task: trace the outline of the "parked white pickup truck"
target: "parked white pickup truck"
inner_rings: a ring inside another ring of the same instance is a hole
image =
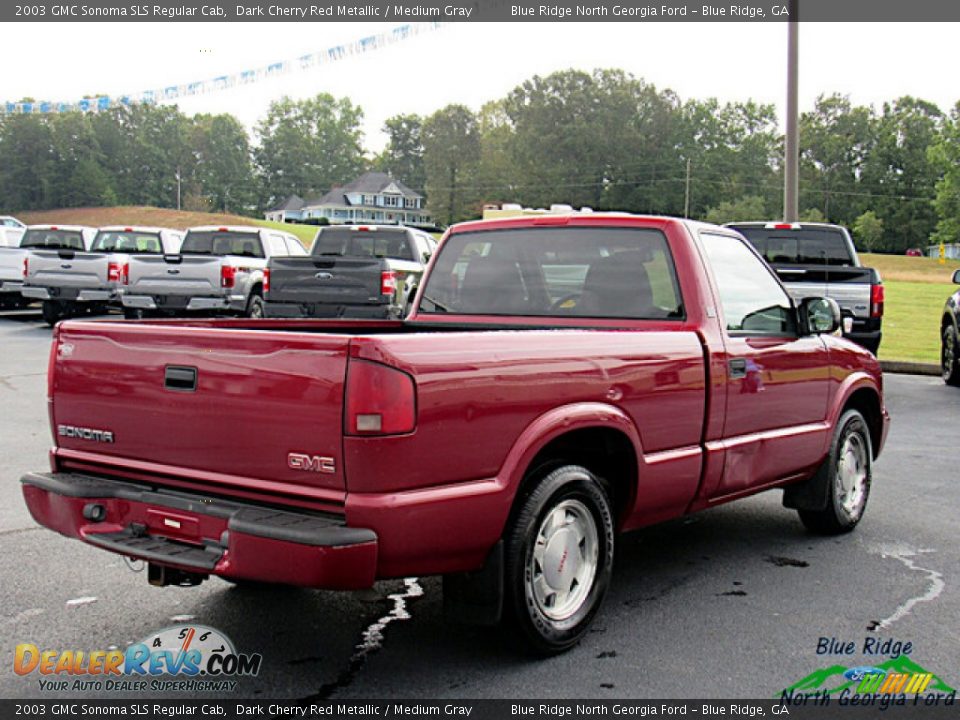
[[[203,226],[188,229],[179,254],[130,256],[128,282],[121,290],[120,296],[126,317],[142,317],[148,313],[175,314],[187,312],[224,313],[263,317],[263,271],[270,257],[307,254],[298,238],[291,234],[256,226],[237,226],[225,227]]]
[[[36,251],[64,252],[68,256],[88,249],[96,233],[96,229],[83,226],[30,225],[26,227],[18,248],[0,248],[0,290],[7,299],[5,305],[17,307],[39,298],[22,295],[24,278],[28,275],[32,254]]]
[[[43,317],[51,326],[60,319],[82,313],[102,315],[110,304],[119,303],[118,290],[127,282],[130,256],[159,255],[178,252],[183,238],[182,232],[165,228],[112,226],[99,228],[88,252],[77,252],[70,250],[33,250],[31,254],[22,291],[24,297],[43,300]]]
[[[0,247],[17,248],[24,232],[26,225],[12,216],[0,216]]]

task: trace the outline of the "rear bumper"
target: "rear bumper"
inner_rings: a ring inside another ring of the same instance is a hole
[[[20,292],[24,297],[41,300],[59,300],[75,302],[108,302],[116,299],[116,291],[108,289],[66,288],[50,288],[39,286],[22,285]]]
[[[358,589],[372,586],[377,570],[378,536],[370,529],[347,527],[340,516],[306,514],[176,492],[157,490],[131,483],[80,474],[62,473],[30,473],[21,478],[24,498],[35,521],[51,530],[112,552],[193,573],[262,582],[331,589]]]
[[[242,311],[245,307],[245,298],[241,296],[201,296],[195,297],[172,295],[157,296],[151,295],[135,295],[123,294],[120,299],[123,306],[128,308],[148,310],[182,310],[199,312],[204,311]]]
[[[295,303],[283,303],[266,301],[264,305],[265,318],[348,318],[379,319],[395,319],[401,317],[401,309],[393,305],[365,305],[310,303],[299,304]]]
[[[0,283],[0,293],[21,293],[23,285],[22,281],[1,280]]]
[[[843,336],[865,347],[875,353],[879,347],[882,337],[882,318],[871,318],[866,320],[855,318],[853,324],[853,329],[848,333]]]

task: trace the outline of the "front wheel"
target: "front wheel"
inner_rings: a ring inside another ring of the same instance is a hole
[[[831,447],[830,452],[813,481],[826,484],[826,507],[818,510],[801,509],[797,511],[801,520],[808,530],[822,535],[833,535],[845,533],[854,529],[861,519],[865,510],[870,491],[872,475],[872,449],[869,429],[865,420],[859,411],[850,409],[841,416]]]
[[[505,608],[508,618],[518,627],[530,648],[541,654],[554,654],[568,649],[581,639],[598,611],[611,577],[614,551],[614,523],[608,495],[596,477],[584,467],[568,464],[555,470],[541,480],[523,502],[505,537]]]
[[[942,377],[945,383],[952,386],[960,386],[960,346],[958,346],[958,338],[956,328],[951,324],[945,327],[942,333],[941,356],[941,365]]]

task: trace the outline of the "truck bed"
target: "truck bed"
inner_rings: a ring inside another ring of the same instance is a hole
[[[689,476],[651,491],[645,506],[653,513],[661,503],[682,507],[696,491],[705,408],[705,368],[701,342],[694,331],[622,332],[614,327],[594,329],[496,326],[463,328],[396,321],[211,321],[71,322],[60,325],[54,378],[55,401],[51,411],[55,425],[112,432],[112,443],[60,435],[56,457],[65,470],[103,473],[202,492],[343,511],[347,493],[394,492],[432,487],[439,481],[465,483],[497,477],[516,438],[540,416],[559,406],[611,401],[611,393],[620,396],[616,403],[639,427],[644,453],[693,447]],[[383,363],[409,374],[415,380],[418,423],[413,432],[386,438],[344,437],[344,387],[350,365],[361,360]],[[289,453],[334,459],[332,472],[305,472],[288,464]],[[451,467],[453,455],[434,452],[439,444],[470,449]]]

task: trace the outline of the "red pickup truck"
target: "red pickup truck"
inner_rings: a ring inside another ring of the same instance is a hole
[[[147,560],[152,584],[194,585],[209,576],[321,588],[364,588],[381,578],[443,574],[445,607],[453,617],[487,623],[510,619],[536,651],[558,652],[578,641],[596,613],[610,580],[617,534],[773,488],[784,488],[784,503],[815,533],[843,533],[859,523],[870,491],[871,465],[883,446],[888,424],[879,365],[870,353],[835,335],[841,316],[835,301],[810,297],[797,306],[750,244],[734,230],[670,218],[581,213],[460,224],[450,229],[433,257],[410,317],[403,321],[283,320],[68,321],[55,329],[49,368],[49,409],[55,442],[49,471],[22,478],[25,500],[39,524],[109,551]]]

